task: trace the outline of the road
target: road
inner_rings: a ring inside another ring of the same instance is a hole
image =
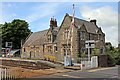
[[[111,67],[107,68],[101,68],[97,69],[85,70],[80,70],[69,72],[63,73],[59,73],[51,75],[49,75],[38,77],[36,78],[118,78],[118,67]]]

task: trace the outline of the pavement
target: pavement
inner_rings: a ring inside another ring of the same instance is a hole
[[[51,75],[47,75],[35,77],[38,78],[118,78],[118,67],[109,67],[107,68],[102,68],[87,70],[76,70],[68,72],[63,73],[59,73]]]

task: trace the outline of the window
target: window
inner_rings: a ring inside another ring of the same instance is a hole
[[[51,42],[52,40],[52,35],[48,35],[48,42]]]
[[[54,46],[54,52],[57,52],[57,46]]]
[[[63,33],[63,39],[67,39],[69,35],[69,29],[67,28],[65,28],[65,31]]]
[[[66,50],[64,48],[63,51],[64,55],[66,55]]]
[[[100,54],[104,53],[103,52],[103,48],[100,49]]]
[[[26,49],[24,47],[24,52],[26,52]]]
[[[89,40],[91,40],[91,37],[89,32]]]
[[[51,52],[52,51],[52,47],[50,46],[48,46],[48,52]]]
[[[81,30],[80,35],[81,40],[85,40],[85,31],[82,31]]]
[[[63,52],[65,56],[67,51],[67,55],[71,54],[71,48],[70,50],[71,46],[69,43],[68,47],[65,43],[63,46]]]

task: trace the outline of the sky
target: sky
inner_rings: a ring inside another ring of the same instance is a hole
[[[14,19],[21,19],[27,21],[29,24],[29,30],[30,28],[32,32],[35,32],[47,29],[49,28],[49,22],[52,17],[56,18],[58,23],[58,26],[60,26],[66,13],[72,15],[72,5],[75,4],[75,17],[89,21],[89,19],[96,19],[97,21],[97,25],[102,29],[106,36],[105,35],[106,42],[111,42],[113,46],[118,46],[118,3],[116,2],[2,2],[0,6],[0,9],[3,9],[0,12],[3,15],[0,15],[0,23],[9,22],[10,22]]]

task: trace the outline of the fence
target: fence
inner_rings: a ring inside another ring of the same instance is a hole
[[[19,77],[15,75],[15,73],[10,71],[9,68],[0,68],[0,80],[16,80],[21,79]]]
[[[81,69],[89,69],[98,67],[98,57],[96,56],[92,56],[91,59],[91,61],[87,61],[89,60],[85,58],[81,59]]]

